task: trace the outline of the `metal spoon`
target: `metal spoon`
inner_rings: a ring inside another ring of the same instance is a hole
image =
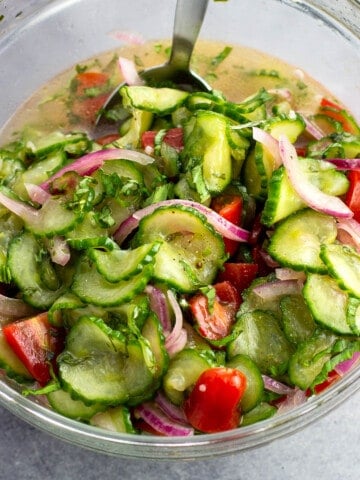
[[[171,55],[169,61],[165,64],[147,69],[139,73],[140,77],[147,82],[155,83],[167,81],[171,82],[183,90],[196,91],[211,91],[211,87],[199,76],[190,70],[190,60],[205,14],[209,0],[177,0],[172,42]],[[115,124],[113,119],[107,117],[106,113],[117,105],[121,104],[121,97],[118,91],[124,83],[119,85],[109,97],[102,109],[96,121],[94,135],[96,137],[110,132],[114,132],[127,117],[124,110],[124,118],[119,121]]]

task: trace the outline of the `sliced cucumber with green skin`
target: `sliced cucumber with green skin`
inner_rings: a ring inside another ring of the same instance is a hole
[[[107,409],[106,411],[98,413],[91,418],[90,424],[103,429],[110,431],[122,433],[130,433],[134,434],[136,431],[132,424],[131,419],[130,412],[128,408],[124,405],[120,405],[120,406]]]
[[[144,337],[149,343],[151,349],[155,358],[155,377],[160,378],[164,373],[167,369],[169,362],[169,356],[166,349],[165,344],[165,338],[163,334],[163,330],[159,320],[156,315],[151,313],[146,320],[141,332]]]
[[[290,360],[289,365],[288,372],[291,382],[303,390],[305,390],[310,387],[322,370],[324,365],[331,357],[331,350],[338,337],[331,333],[325,330],[319,330],[308,340],[300,344]]]
[[[264,177],[260,175],[256,161],[256,156],[260,147],[257,143],[254,148],[250,152],[245,160],[242,172],[244,184],[249,194],[253,196],[256,199],[261,201],[265,200],[267,193],[267,181]]]
[[[201,374],[206,370],[214,366],[209,357],[200,351],[193,349],[186,348],[173,357],[170,361],[168,369],[163,379],[163,388],[166,395],[174,404],[181,405],[185,398],[186,392],[191,389]]]
[[[85,405],[83,401],[77,400],[72,399],[71,395],[67,392],[62,389],[59,389],[54,391],[47,394],[47,398],[51,407],[57,412],[69,418],[82,421],[90,420],[95,414],[103,410],[104,406],[100,404]]]
[[[260,404],[256,406],[251,410],[243,415],[240,427],[247,426],[258,422],[270,418],[278,412],[276,407],[265,402],[261,402]]]
[[[348,298],[348,294],[343,290],[339,286],[335,279],[327,275],[313,274],[308,274],[303,290],[303,296],[316,322],[324,327],[341,334],[350,335],[354,333],[347,320]]]
[[[146,265],[155,261],[155,256],[158,251],[160,246],[160,242],[155,242],[153,243],[145,244],[133,250],[127,250],[115,249],[111,251],[105,251],[97,249],[92,249],[88,251],[88,254],[95,264],[98,271],[106,280],[112,283],[126,279],[141,272]]]
[[[354,334],[360,336],[360,299],[349,296],[346,317],[347,315],[347,321]]]
[[[117,245],[109,236],[109,232],[107,228],[101,227],[95,218],[96,213],[92,211],[86,213],[74,227],[73,229],[66,233],[65,237],[68,244],[73,248],[77,250],[82,250],[94,247],[103,247],[111,250],[117,247]]]
[[[223,239],[207,221],[205,216],[191,208],[180,206],[158,208],[151,214],[143,218],[140,222],[138,232],[135,239],[137,244],[149,243],[160,240],[162,243],[155,259],[154,276],[157,280],[173,286],[183,292],[191,292],[202,286],[210,285],[214,280],[219,269],[226,259]]]
[[[29,152],[38,158],[41,158],[50,153],[60,149],[74,155],[81,155],[89,148],[91,143],[87,136],[83,133],[73,133],[65,134],[59,131],[55,131],[45,136],[42,132],[36,132],[28,133],[27,137],[23,139],[26,143],[26,147]]]
[[[310,338],[315,331],[316,325],[309,309],[302,295],[289,295],[284,297],[280,301],[280,307],[282,314],[281,320],[284,332],[286,336],[291,343],[296,345]]]
[[[239,354],[245,355],[251,358],[257,365],[262,373],[276,376],[285,372],[291,355],[293,352],[293,348],[286,338],[280,327],[278,319],[270,312],[260,310],[256,310],[241,315],[238,321],[242,324],[242,331],[238,337],[228,345],[228,354],[230,359]]]
[[[24,364],[20,361],[18,357],[5,339],[2,329],[0,329],[0,368],[6,371],[7,376],[15,380],[20,383],[28,382],[32,380],[32,377],[27,369]]]
[[[332,216],[326,215],[309,209],[305,209],[291,215],[281,222],[277,227],[269,242],[268,251],[271,256],[283,266],[305,271],[319,273],[327,273],[327,268],[320,257],[320,249],[322,244],[329,244],[334,242],[337,235],[336,221]]]
[[[58,358],[59,376],[62,386],[74,399],[80,399],[86,403],[97,403],[107,405],[115,405],[124,403],[135,404],[141,401],[152,387],[154,378],[145,361],[142,347],[137,340],[126,340],[122,334],[109,328],[101,319],[96,318],[82,317],[76,322],[67,335],[65,349]]]
[[[122,86],[119,92],[123,98],[124,106],[144,110],[161,115],[167,115],[174,111],[181,106],[189,95],[189,93],[184,91],[170,88],[155,88],[147,86]]]
[[[84,255],[79,262],[71,287],[72,292],[76,295],[85,303],[89,303],[94,305],[107,307],[116,306],[131,301],[134,296],[142,292],[150,279],[152,275],[153,269],[152,265],[148,265],[143,268],[140,274],[133,276],[130,280],[126,280],[114,283],[109,282],[99,273],[94,265],[90,262],[88,258]]]
[[[196,166],[200,166],[205,187],[207,191],[213,194],[219,194],[229,185],[232,179],[232,172],[233,168],[230,148],[227,136],[229,121],[225,116],[214,112],[204,111],[199,111],[191,120],[185,129],[184,136],[185,147],[181,154],[182,161],[185,165],[186,170],[192,170]]]
[[[260,370],[252,359],[246,355],[238,354],[229,361],[226,365],[228,367],[237,369],[245,375],[246,379],[246,388],[241,400],[240,404],[242,412],[248,412],[258,405],[261,401],[264,390],[264,382]]]
[[[329,245],[322,245],[320,255],[327,267],[329,272],[337,281],[340,287],[356,297],[360,297],[360,255],[355,250],[355,249],[349,246],[341,244],[333,244]]]
[[[285,168],[282,166],[274,171],[268,185],[268,194],[261,217],[262,223],[269,226],[285,218],[295,212],[306,207],[304,203],[295,191],[288,178]],[[330,163],[321,160],[306,158],[302,158],[300,162],[304,175],[315,185],[326,194],[330,195],[339,196],[344,194],[348,191],[349,182],[346,176],[341,172],[337,170]]]
[[[76,223],[80,221],[80,215],[70,209],[58,199],[51,198],[44,203],[39,211],[39,215],[37,219],[34,219],[30,222],[25,221],[27,229],[36,235],[50,237],[57,235],[62,235],[72,230]]]
[[[291,117],[282,115],[271,120],[265,125],[265,130],[269,132],[274,138],[278,140],[281,135],[286,135],[289,139],[291,143],[295,143],[297,139],[305,129],[306,126],[304,121],[300,115],[296,114]]]
[[[36,308],[43,310],[49,309],[58,297],[64,293],[65,287],[61,286],[56,290],[52,290],[42,283],[41,276],[41,254],[43,248],[32,234],[28,232],[24,232],[13,239],[9,247],[8,256],[8,266],[13,280],[22,292],[24,301]]]
[[[130,120],[130,126],[128,131],[117,140],[110,145],[116,148],[129,148],[135,149],[139,147],[141,140],[141,134],[150,129],[153,119],[153,115],[151,112],[145,111],[138,109],[132,109],[132,116]]]
[[[70,292],[66,292],[58,298],[57,298],[50,308],[48,312],[48,319],[51,324],[55,326],[62,326],[64,322],[63,321],[62,314],[63,310],[71,310],[78,309],[84,307],[83,302],[75,295]]]

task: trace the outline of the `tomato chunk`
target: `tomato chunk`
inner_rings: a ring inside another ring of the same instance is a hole
[[[110,92],[109,81],[109,76],[104,73],[92,71],[77,74],[73,82],[73,96],[72,113],[81,120],[88,122],[94,122],[100,110],[106,101]]]
[[[241,196],[235,195],[222,195],[212,200],[211,208],[217,212],[221,216],[235,225],[240,226],[242,217],[243,205],[243,200]],[[225,249],[227,253],[231,256],[237,251],[238,246],[238,242],[230,239],[224,238]]]
[[[229,281],[224,281],[214,285],[215,293],[215,297],[210,306],[208,298],[204,293],[199,293],[193,296],[189,301],[190,309],[199,332],[202,336],[210,340],[219,340],[230,334],[232,325],[234,324],[236,313],[240,305],[240,297],[235,287]]]
[[[349,188],[346,194],[345,202],[349,208],[353,211],[355,220],[360,221],[360,171],[353,170],[348,172],[348,178],[350,182]]]
[[[47,313],[43,313],[33,317],[15,322],[4,326],[3,329],[4,337],[10,346],[29,371],[33,378],[43,385],[47,384],[51,380],[50,369],[51,363],[63,348],[63,344],[64,338],[62,330],[55,327],[49,324]]]
[[[226,262],[223,266],[223,270],[219,273],[217,279],[219,282],[228,281],[234,285],[240,295],[248,287],[255,278],[258,272],[258,265],[255,263],[236,263]]]
[[[172,128],[168,130],[165,134],[163,138],[163,142],[170,146],[179,151],[184,147],[183,138],[183,129],[179,127],[175,127],[177,128]],[[158,132],[150,130],[143,133],[141,139],[143,149],[144,148],[148,147],[155,148],[155,138]]]
[[[215,367],[207,370],[201,374],[189,396],[184,403],[184,410],[188,420],[193,427],[201,432],[212,433],[233,429],[239,426],[241,415],[239,404],[246,388],[246,378],[244,374],[238,370],[232,368],[220,367]]]
[[[320,105],[321,107],[321,112],[341,124],[344,131],[352,134],[357,135],[360,133],[360,129],[355,120],[342,106],[336,103],[325,98],[322,98]]]

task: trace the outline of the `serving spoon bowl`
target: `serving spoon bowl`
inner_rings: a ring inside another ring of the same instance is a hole
[[[194,47],[204,19],[209,0],[177,0],[173,32],[171,52],[169,61],[159,66],[152,67],[144,70],[139,73],[140,78],[146,83],[159,85],[164,84],[170,84],[185,91],[211,91],[211,88],[207,82],[190,69],[190,62]],[[123,82],[115,88],[104,105],[96,120],[94,132],[94,137],[117,131],[121,123],[128,118],[128,112],[124,110],[124,115],[119,114],[120,108],[122,101],[119,90],[127,82]],[[116,107],[117,111],[117,119],[116,121],[107,113]]]

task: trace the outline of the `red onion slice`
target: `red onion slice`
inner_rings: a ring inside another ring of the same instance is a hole
[[[300,167],[298,157],[295,148],[284,134],[279,137],[279,143],[280,153],[290,181],[295,191],[308,206],[317,211],[339,218],[350,218],[353,216],[353,212],[346,206],[344,202],[337,197],[326,194],[319,189],[309,181],[307,177],[303,173]]]
[[[38,210],[25,203],[11,198],[6,195],[2,192],[0,192],[0,203],[13,213],[18,216],[24,221],[29,224],[37,222],[39,218],[40,214]]]
[[[42,205],[49,199],[51,195],[45,190],[39,186],[35,184],[28,183],[24,183],[24,185],[31,201],[39,204]]]
[[[177,205],[193,208],[206,216],[207,220],[215,229],[219,233],[226,238],[240,242],[246,242],[249,238],[249,233],[248,231],[237,226],[222,217],[213,210],[197,202],[187,200],[173,199],[155,203],[136,212],[122,223],[114,234],[115,241],[120,245],[131,232],[136,229],[141,219],[154,212],[157,208],[164,207],[169,207]]]
[[[70,261],[71,255],[69,246],[64,237],[59,236],[55,236],[51,241],[48,241],[47,247],[53,262],[59,265],[64,266]]]
[[[34,314],[35,310],[34,308],[24,302],[20,299],[8,297],[4,295],[0,294],[0,315],[2,319],[7,318],[10,320],[12,320],[26,317]]]
[[[180,423],[188,424],[188,422],[184,412],[181,408],[173,404],[162,392],[158,392],[155,398],[155,401],[164,413],[168,416],[173,420]]]
[[[147,165],[154,162],[154,158],[140,152],[126,149],[104,149],[84,155],[70,164],[65,166],[40,185],[41,189],[48,190],[51,183],[57,178],[61,177],[65,172],[74,171],[82,176],[89,175],[101,167],[105,161],[111,160],[122,159],[132,161],[143,165]]]
[[[172,330],[166,337],[165,342],[165,346],[170,356],[172,356],[179,351],[183,349],[186,344],[187,340],[187,333],[183,326],[183,313],[177,300],[174,294],[171,290],[167,290],[167,295],[170,305],[173,311],[175,316],[175,320],[174,325]]]
[[[285,400],[280,403],[278,409],[278,414],[284,413],[294,408],[303,404],[307,401],[307,396],[306,392],[298,388],[295,388],[291,393],[287,395]]]
[[[131,86],[131,85],[135,85],[140,86],[145,84],[145,83],[141,78],[138,73],[134,62],[128,59],[123,57],[119,57],[118,61],[121,72],[124,79],[125,83]]]
[[[280,280],[276,281],[268,282],[257,286],[253,288],[253,293],[260,297],[264,300],[269,300],[274,299],[280,296],[286,295],[297,294],[301,293],[303,282],[299,280]]]
[[[167,436],[190,436],[194,434],[194,429],[174,421],[167,416],[156,404],[149,402],[145,402],[134,409],[135,416],[140,417],[154,429],[160,433]]]
[[[274,169],[277,169],[282,163],[282,159],[280,155],[278,142],[272,135],[257,127],[253,127],[253,139],[262,144],[269,152],[274,159]]]
[[[326,158],[324,160],[329,162],[336,166],[338,170],[360,170],[360,158]]]
[[[264,388],[269,391],[282,395],[285,395],[292,394],[294,390],[293,388],[266,375],[262,375],[262,376],[264,383]]]
[[[150,307],[152,311],[156,314],[162,326],[165,337],[169,334],[171,330],[171,324],[170,317],[165,294],[158,288],[151,285],[148,285],[145,290],[149,296],[150,302]]]
[[[341,243],[348,244],[352,245],[356,250],[360,251],[360,224],[354,219],[342,219],[338,221],[337,226],[338,233],[337,238]]]
[[[347,373],[353,368],[354,368],[356,364],[360,362],[360,352],[355,352],[351,358],[342,362],[341,362],[335,366],[334,370],[341,376],[345,375]]]
[[[324,132],[323,132],[312,122],[304,115],[302,115],[302,117],[305,123],[306,127],[306,132],[310,134],[311,136],[317,140],[319,140],[325,136]]]
[[[281,268],[276,268],[275,271],[276,278],[281,281],[292,280],[296,280],[305,281],[307,275],[303,272],[296,271],[292,269],[283,267]]]

